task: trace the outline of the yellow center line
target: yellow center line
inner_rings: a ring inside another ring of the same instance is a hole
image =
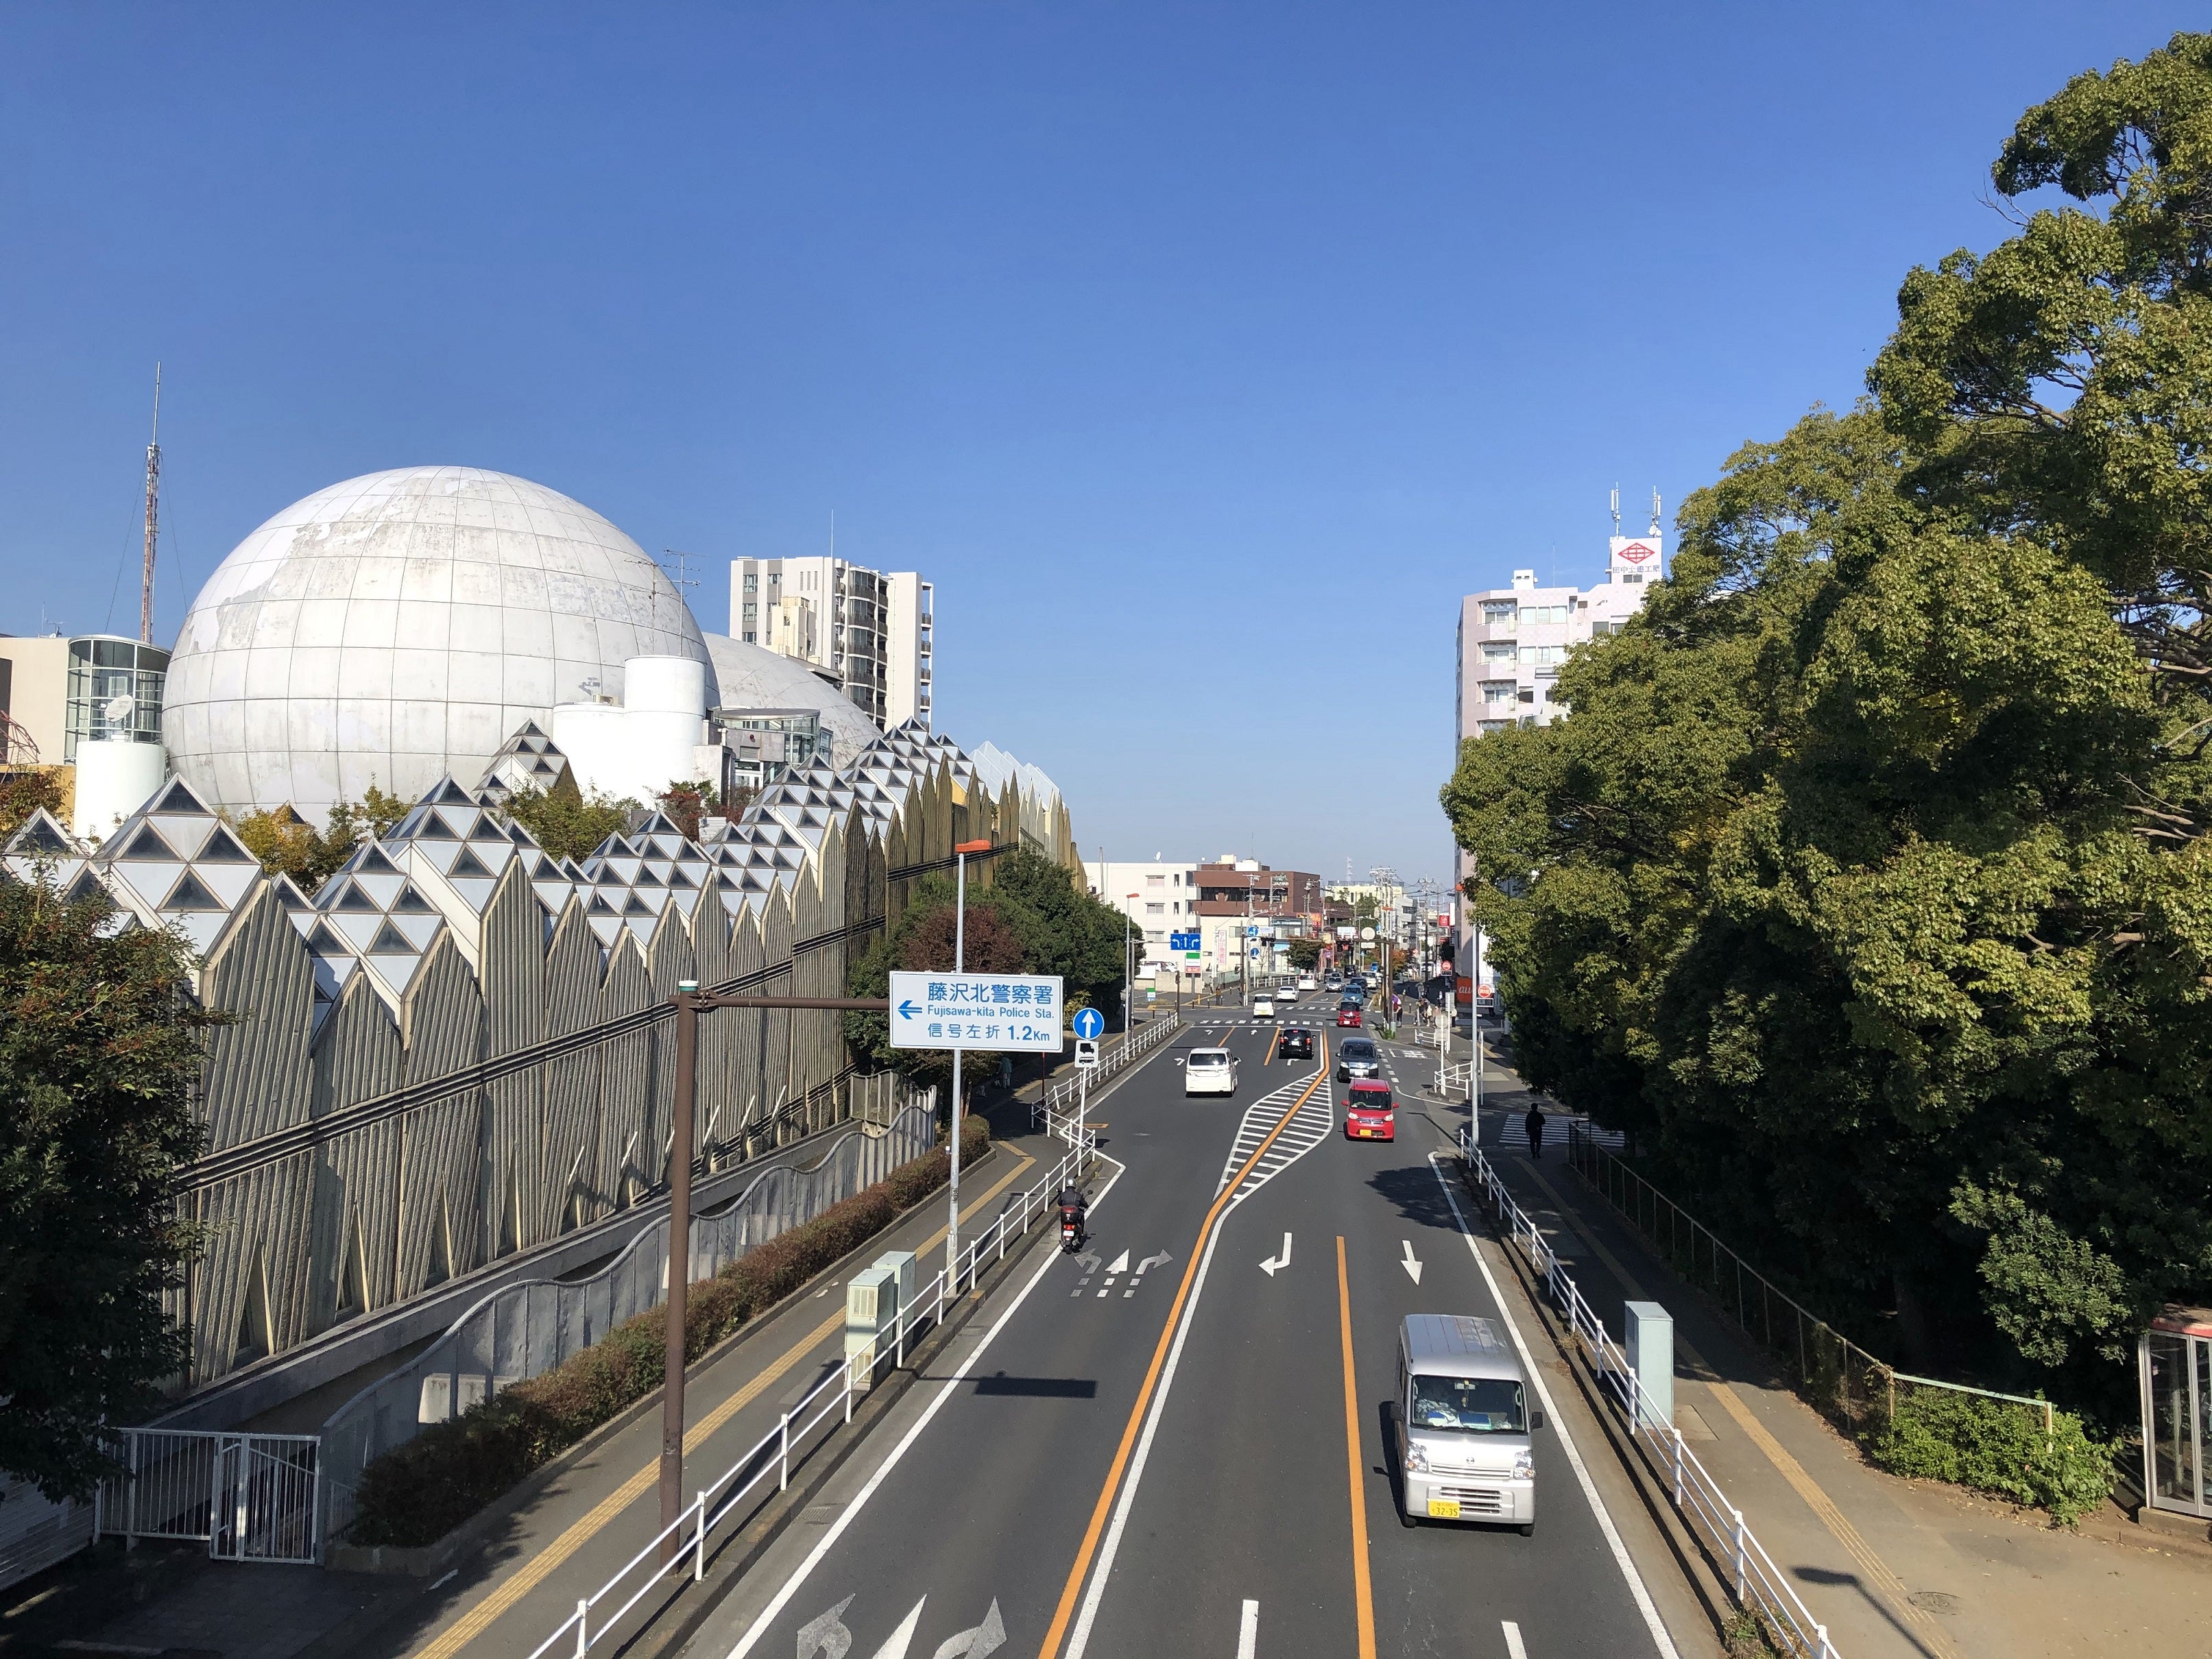
[[[1280,1036],[1279,1029],[1271,1034],[1270,1044],[1262,1062],[1263,1066],[1272,1062]]]
[[[1147,1370],[1040,1652],[1040,1659],[1056,1659],[1123,1474],[1209,1237],[1231,1199],[1261,1158],[1306,1103],[1322,1079],[1318,1074],[1285,1111],[1231,1180],[1225,1182],[1206,1211]],[[1325,1074],[1326,1042],[1322,1054]]]
[[[1376,1650],[1363,1486],[1358,1389],[1355,1375],[1345,1238],[1339,1235],[1335,1242],[1340,1298],[1340,1319],[1355,1592],[1355,1609],[1358,1659],[1375,1659]]]
[[[1937,1659],[1960,1659],[1960,1651],[1929,1613],[1911,1602],[1909,1588],[1878,1554],[1814,1479],[1757,1418],[1739,1394],[1676,1328],[1675,1345],[1684,1358],[1707,1375],[1700,1382],[1863,1571],[1887,1602],[1893,1615],[1911,1627]],[[1650,1299],[1642,1285],[1606,1246],[1583,1229],[1577,1233],[1633,1298]],[[1532,1168],[1528,1172],[1563,1217],[1571,1212],[1564,1199],[1543,1176]]]
[[[555,1539],[417,1652],[416,1659],[451,1659],[562,1566],[595,1534],[658,1484],[659,1463],[657,1456]],[[685,1431],[684,1448],[687,1457],[839,1329],[845,1321],[842,1307]],[[968,1219],[1036,1162],[1024,1153],[1019,1163],[963,1209],[963,1220]],[[946,1229],[941,1224],[917,1249],[921,1256],[943,1242]]]

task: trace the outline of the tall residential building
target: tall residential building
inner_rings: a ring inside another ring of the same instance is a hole
[[[830,556],[732,560],[730,635],[744,643],[757,644],[804,663],[838,689],[881,728],[931,718],[933,586],[912,572],[880,573]]]
[[[1552,696],[1557,675],[1571,647],[1614,632],[1642,605],[1648,584],[1661,579],[1663,564],[1655,496],[1655,521],[1648,535],[1611,538],[1605,581],[1585,592],[1572,587],[1539,587],[1534,570],[1515,570],[1510,588],[1475,592],[1463,598],[1458,630],[1455,752],[1463,742],[1518,725],[1550,724],[1567,713]],[[1486,941],[1475,937],[1471,919],[1462,921],[1456,952],[1462,976],[1486,983]],[[1462,884],[1474,874],[1472,860],[1463,849],[1457,854],[1457,876]]]

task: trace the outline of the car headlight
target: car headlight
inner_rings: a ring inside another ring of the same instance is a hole
[[[1429,1460],[1424,1448],[1417,1443],[1408,1443],[1405,1461],[1406,1470],[1409,1473],[1425,1474],[1430,1472]]]
[[[1517,1480],[1532,1480],[1534,1474],[1533,1449],[1524,1449],[1516,1453],[1512,1468],[1511,1478]]]

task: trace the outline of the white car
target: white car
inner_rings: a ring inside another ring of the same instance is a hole
[[[1273,1020],[1275,1017],[1275,1008],[1273,998],[1269,994],[1262,993],[1256,996],[1252,1006],[1252,1015],[1255,1019]]]
[[[1186,1097],[1206,1094],[1233,1096],[1236,1091],[1238,1061],[1227,1048],[1194,1048],[1180,1062],[1185,1071]]]
[[[1297,981],[1297,988],[1301,993],[1316,991],[1318,988],[1316,978],[1311,975],[1304,975]]]

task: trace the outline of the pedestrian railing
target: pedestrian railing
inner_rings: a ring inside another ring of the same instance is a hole
[[[102,1478],[95,1492],[94,1534],[204,1541],[213,1559],[302,1564],[319,1561],[319,1437],[250,1432],[127,1428],[112,1431],[108,1443],[123,1472]]]
[[[1121,1042],[1101,1054],[1097,1066],[1089,1068],[1088,1087],[1096,1087],[1164,1045],[1182,1024],[1180,1014],[1163,1012],[1126,1036]],[[1072,1076],[1048,1085],[1032,1110],[1032,1126],[1035,1132],[1056,1133],[1066,1139],[1086,1083],[1081,1076]]]
[[[789,1484],[793,1472],[842,1424],[851,1423],[856,1397],[872,1387],[879,1373],[904,1367],[908,1351],[921,1336],[942,1325],[945,1306],[974,1284],[985,1267],[1002,1260],[1039,1217],[1054,1215],[1059,1192],[1085,1176],[1095,1156],[1095,1142],[1086,1135],[1061,1158],[1048,1177],[1012,1196],[993,1223],[963,1246],[950,1275],[942,1268],[898,1313],[890,1329],[878,1333],[871,1347],[844,1360],[781,1414],[780,1423],[704,1487],[696,1489],[695,1500],[594,1592],[578,1600],[574,1609],[533,1651],[529,1659],[543,1659],[559,1650],[580,1656],[624,1628],[624,1621],[654,1589],[672,1580],[701,1581],[717,1536],[726,1539]]]
[[[1568,1160],[1577,1174],[1632,1224],[1676,1273],[1708,1295],[1721,1313],[1793,1372],[1800,1395],[1850,1433],[1876,1432],[1894,1418],[1899,1391],[1928,1389],[1990,1399],[2021,1407],[2049,1434],[2055,1429],[2051,1401],[1905,1374],[1835,1330],[1779,1288],[1617,1156],[1619,1136],[1611,1148],[1587,1125],[1569,1125]]]
[[[1525,1214],[1482,1152],[1471,1129],[1461,1132],[1460,1146],[1471,1181],[1485,1198],[1511,1242],[1523,1252],[1625,1417],[1625,1425],[1657,1476],[1669,1484],[1672,1503],[1719,1569],[1738,1605],[1760,1618],[1771,1642],[1810,1659],[1837,1659],[1837,1649],[1722,1489],[1645,1392],[1623,1351],[1615,1344],[1535,1224]]]

